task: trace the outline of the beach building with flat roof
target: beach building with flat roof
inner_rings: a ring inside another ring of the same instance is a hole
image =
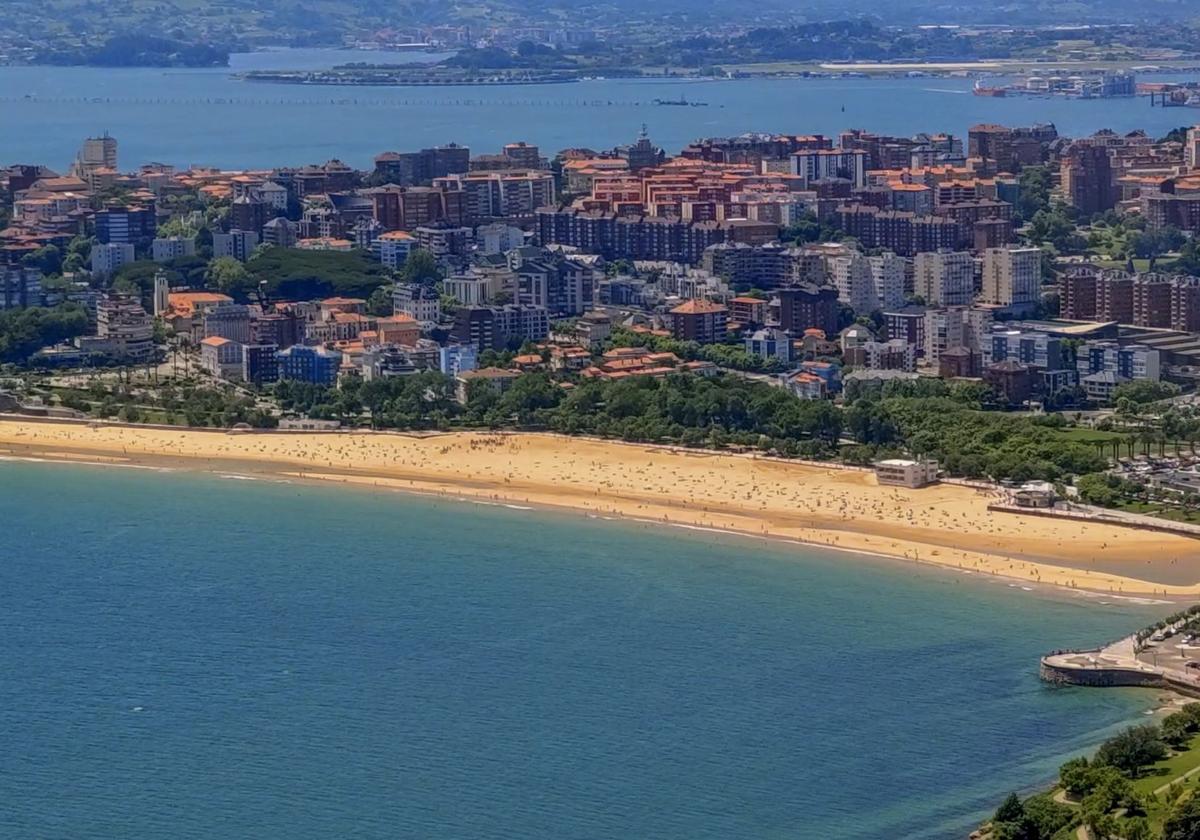
[[[885,459],[875,463],[876,476],[879,484],[902,486],[910,488],[919,488],[937,481],[938,465],[936,461],[924,460],[919,461],[907,459]]]

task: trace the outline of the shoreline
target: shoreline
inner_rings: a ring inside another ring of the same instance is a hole
[[[68,452],[43,452],[37,455],[16,455],[0,446],[0,464],[7,462],[112,468],[179,474],[194,473],[225,480],[259,482],[327,488],[339,484],[360,492],[385,492],[431,500],[500,508],[521,512],[531,511],[565,517],[582,515],[588,520],[658,528],[671,528],[736,541],[753,541],[780,548],[809,548],[836,555],[845,554],[897,568],[916,566],[934,574],[947,576],[953,573],[976,582],[1002,586],[1029,594],[1096,602],[1103,606],[1118,603],[1142,606],[1167,606],[1192,602],[1189,597],[1130,593],[1122,594],[1092,589],[1030,582],[1010,575],[981,572],[919,558],[899,556],[865,549],[734,529],[630,516],[615,512],[602,513],[583,508],[545,502],[525,504],[489,496],[465,495],[458,491],[380,485],[377,479],[317,473],[292,473],[247,469],[248,465],[239,463],[227,469],[213,467],[205,470],[193,464],[137,462],[108,456],[86,456]],[[1168,689],[1156,689],[1165,693],[1175,693]]]
[[[1009,581],[1022,588],[1059,588],[1090,597],[1123,597],[1169,601],[1200,593],[1200,583],[1177,563],[1195,552],[1194,540],[1096,523],[1075,523],[987,512],[988,496],[978,489],[944,483],[917,490],[878,486],[869,472],[724,453],[529,433],[441,433],[417,436],[383,432],[231,434],[224,430],[144,428],[0,419],[0,455],[60,462],[231,473],[404,491],[484,502],[581,512],[650,525],[667,525],[869,555]]]

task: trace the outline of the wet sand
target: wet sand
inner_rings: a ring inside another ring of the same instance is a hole
[[[1070,521],[987,511],[990,493],[950,483],[915,490],[878,485],[871,472],[821,467],[756,457],[537,434],[457,433],[429,436],[375,433],[229,433],[222,430],[173,430],[15,420],[0,420],[0,455],[269,475],[581,510],[597,514],[716,529],[918,561],[978,574],[1005,576],[1019,581],[1111,593],[1181,597],[1200,594],[1200,540],[1098,523]]]

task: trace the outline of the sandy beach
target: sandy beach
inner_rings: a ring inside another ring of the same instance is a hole
[[[312,433],[231,434],[221,430],[173,430],[12,420],[0,422],[0,455],[120,465],[148,465],[348,483],[400,490],[587,511],[594,514],[717,529],[911,560],[979,574],[1002,576],[1029,583],[1128,595],[1179,597],[1200,594],[1200,541],[1106,524],[1060,520],[988,511],[988,493],[951,483],[916,490],[878,485],[870,472],[790,463],[755,457],[534,434],[455,433],[422,437],[379,433]]]

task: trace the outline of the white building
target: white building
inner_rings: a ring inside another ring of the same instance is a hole
[[[393,293],[393,303],[394,313],[407,315],[420,323],[422,329],[428,330],[436,326],[441,319],[440,298],[433,288],[419,284],[397,283]]]
[[[260,241],[257,232],[242,230],[232,230],[227,233],[217,232],[213,234],[213,257],[231,257],[243,262],[249,258]]]
[[[153,321],[135,297],[120,295],[108,295],[97,303],[97,334],[93,336],[81,336],[76,339],[76,344],[82,352],[102,354],[117,359],[139,362],[149,361],[154,354],[153,331]]]
[[[1200,125],[1189,129],[1187,132],[1185,146],[1184,150],[1186,166],[1190,169],[1195,169],[1200,168]]]
[[[166,262],[172,260],[195,255],[195,239],[190,237],[176,236],[172,237],[154,239],[152,245],[152,259],[156,262]]]
[[[886,251],[879,255],[868,257],[877,296],[881,307],[889,309],[903,307],[905,300],[905,291],[906,261],[891,251]]]
[[[860,150],[824,149],[822,150],[804,150],[793,153],[789,158],[791,174],[799,176],[802,180],[802,188],[807,189],[813,181],[829,179],[848,179],[854,188],[863,188],[866,184],[866,152]]]
[[[845,356],[846,363],[872,370],[898,370],[911,372],[916,370],[916,346],[898,338],[882,342],[870,341],[848,352]]]
[[[508,286],[515,290],[516,286],[516,276],[512,271],[494,272],[481,272],[477,270],[470,270],[466,273],[447,277],[442,281],[443,292],[466,306],[480,306],[491,300]]]
[[[225,338],[213,336],[203,339],[200,343],[200,366],[214,377],[224,379],[231,379],[240,378],[242,371],[243,345],[238,342]]]
[[[880,256],[866,257],[859,253],[854,252],[844,256],[833,257],[829,262],[833,285],[838,289],[839,300],[861,314],[869,313],[884,307],[893,308],[904,306],[905,261],[889,251]]]
[[[866,258],[857,252],[844,256],[833,257],[829,262],[830,273],[833,284],[838,291],[838,298],[840,302],[850,307],[857,313],[869,313],[880,307],[879,297],[876,292],[874,276],[870,264]]]
[[[1042,253],[1039,248],[991,248],[984,251],[982,288],[980,300],[984,303],[1016,307],[1030,307],[1040,300]]]
[[[93,246],[91,253],[91,269],[93,274],[100,276],[110,276],[124,265],[135,261],[135,249],[131,243],[98,243]]]
[[[511,250],[522,247],[525,243],[525,234],[520,228],[500,223],[479,226],[475,232],[476,247],[484,254],[492,254],[505,253]]]
[[[1076,350],[1077,371],[1081,379],[1098,374],[1114,374],[1119,382],[1138,380],[1158,381],[1161,377],[1160,351],[1144,345],[1131,345],[1121,346],[1117,341],[1096,341],[1085,343]]]
[[[277,212],[286,213],[288,208],[288,193],[286,188],[275,182],[268,181],[253,189],[255,198]]]
[[[917,253],[914,259],[914,293],[921,297],[926,305],[934,307],[961,306],[970,305],[974,298],[974,282],[975,262],[970,253],[943,250],[935,252]]]
[[[374,241],[372,248],[377,249],[380,260],[384,265],[394,270],[402,269],[411,251],[418,245],[415,237],[405,231],[391,231],[380,234]]]
[[[910,488],[919,488],[937,481],[938,465],[936,461],[920,461],[905,459],[889,459],[880,461],[875,464],[876,477],[879,484],[902,486]]]
[[[994,319],[992,310],[981,307],[952,307],[927,310],[925,314],[925,342],[924,355],[926,364],[937,365],[943,351],[957,347],[963,347],[973,351],[980,351],[991,332]]]
[[[793,342],[790,334],[781,330],[770,328],[764,328],[754,332],[745,338],[745,348],[747,353],[759,356],[767,360],[777,360],[785,364],[789,364],[793,361],[794,355]]]

